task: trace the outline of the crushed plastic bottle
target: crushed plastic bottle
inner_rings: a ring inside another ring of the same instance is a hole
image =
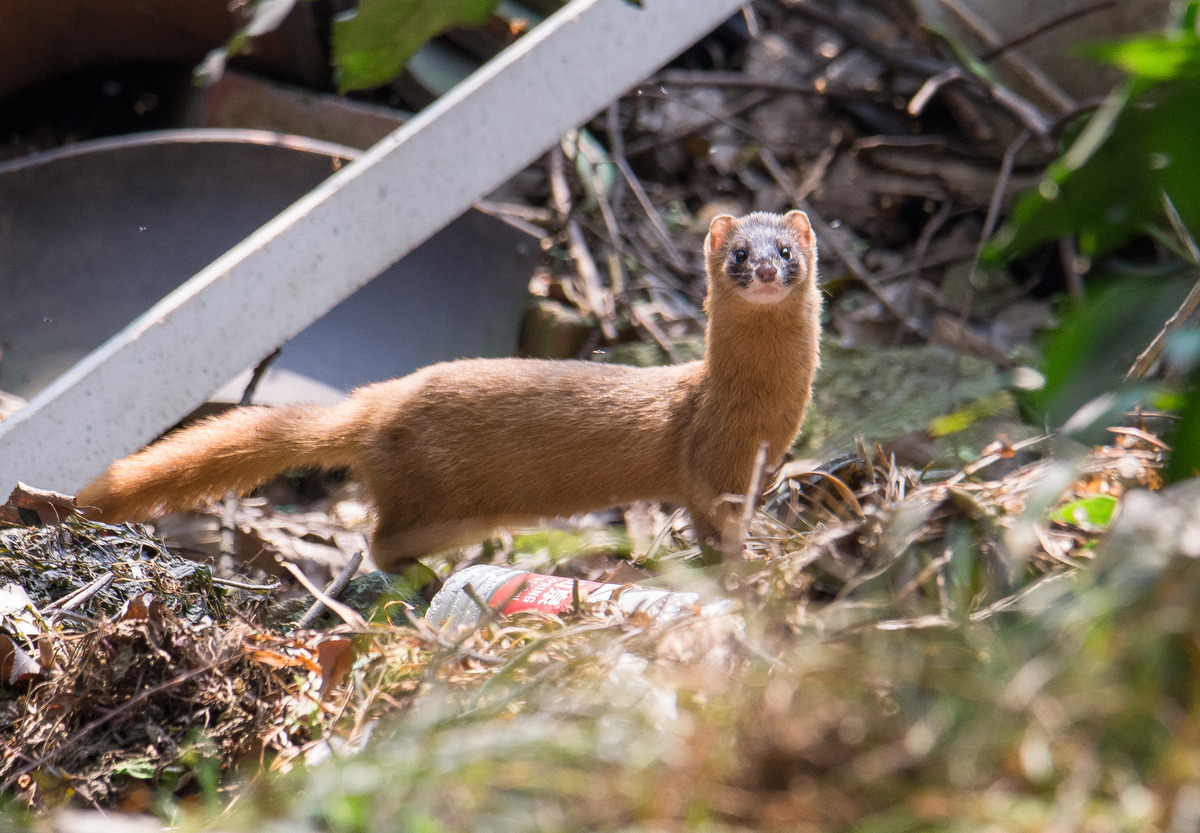
[[[473,565],[451,576],[433,599],[425,619],[437,629],[472,627],[484,614],[476,598],[505,614],[530,610],[553,614],[569,612],[577,602],[591,604],[608,601],[625,613],[644,612],[655,618],[666,619],[697,609],[705,617],[729,613],[734,605],[730,599],[705,600],[697,593],[669,591],[630,584],[614,584],[532,573],[514,568],[491,565]]]

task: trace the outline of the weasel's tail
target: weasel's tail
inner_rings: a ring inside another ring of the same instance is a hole
[[[230,491],[245,493],[274,476],[294,468],[330,468],[353,465],[361,447],[352,410],[345,404],[328,408],[313,406],[239,408],[203,421],[172,434],[136,454],[113,463],[106,472],[77,494],[77,504],[93,517],[106,522],[143,519],[163,513],[188,509]]]

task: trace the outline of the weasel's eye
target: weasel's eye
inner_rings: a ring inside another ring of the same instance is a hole
[[[746,261],[748,257],[748,253],[746,249],[742,248],[735,251],[734,254],[734,259],[736,263],[742,263]]]
[[[780,256],[787,260],[791,260],[791,252],[789,246],[782,246],[779,250]]]

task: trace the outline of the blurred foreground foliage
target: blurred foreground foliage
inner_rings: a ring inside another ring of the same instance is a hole
[[[1200,224],[1200,143],[1196,139],[1195,115],[1200,111],[1200,4],[1186,3],[1173,31],[1089,46],[1084,54],[1128,71],[1129,77],[1086,122],[1062,157],[1049,167],[1039,185],[1020,200],[1008,222],[984,251],[986,262],[1006,261],[1048,240],[1067,236],[1076,239],[1082,271],[1092,270],[1086,301],[1067,311],[1062,325],[1048,338],[1043,355],[1044,384],[1024,399],[1035,420],[1055,429],[1064,427],[1090,443],[1132,407],[1170,411],[1181,418],[1167,439],[1175,448],[1166,474],[1171,481],[1200,473],[1200,344],[1197,340],[1196,308],[1200,298],[1200,251],[1194,239]],[[1157,243],[1155,257],[1130,255],[1130,240],[1139,235]]]
[[[340,92],[363,89],[387,83],[400,74],[409,60],[424,43],[450,28],[482,24],[496,6],[499,0],[362,0],[353,13],[334,19],[331,37],[336,81]]]
[[[1040,184],[1017,203],[1012,216],[985,253],[992,260],[1006,259],[1041,242],[1069,234],[1077,234],[1081,253],[1090,259],[1105,255],[1164,216],[1164,202],[1169,204],[1188,229],[1200,226],[1200,144],[1195,141],[1195,115],[1200,109],[1200,35],[1197,31],[1197,4],[1189,1],[1175,30],[1160,36],[1143,37],[1087,48],[1084,54],[1127,70],[1131,75],[1087,121],[1065,153],[1048,168]]]

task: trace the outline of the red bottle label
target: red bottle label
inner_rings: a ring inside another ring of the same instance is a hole
[[[577,598],[583,602],[594,591],[603,586],[598,582],[529,573],[521,573],[506,580],[487,598],[488,604],[506,614],[522,611],[533,610],[552,614],[569,610]]]

